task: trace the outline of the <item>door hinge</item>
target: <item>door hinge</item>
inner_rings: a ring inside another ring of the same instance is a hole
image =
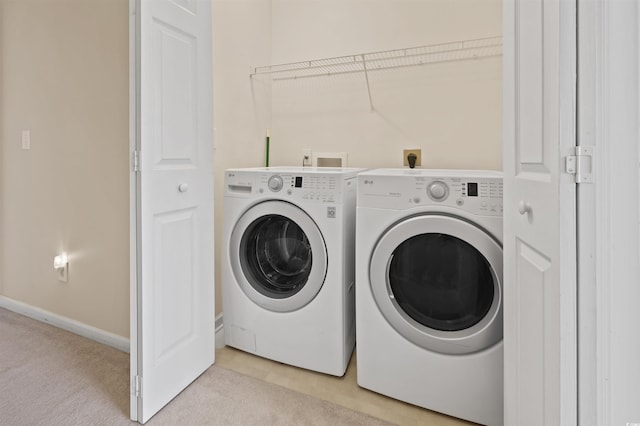
[[[132,166],[133,172],[139,172],[140,170],[140,151],[136,150],[133,153]]]
[[[590,146],[575,146],[575,155],[570,155],[565,158],[565,173],[574,174],[576,183],[594,183],[593,170],[593,166],[594,148]]]
[[[142,380],[141,376],[137,375],[136,374],[134,382],[134,386],[135,396],[137,397],[141,397],[142,387]]]

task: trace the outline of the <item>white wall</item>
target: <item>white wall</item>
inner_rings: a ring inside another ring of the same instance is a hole
[[[279,81],[273,81],[272,142],[272,165],[301,165],[303,148],[319,151],[348,151],[350,167],[402,167],[402,148],[422,148],[423,166],[431,168],[474,168],[501,169],[501,57],[494,57],[375,72],[369,74],[374,111],[370,109],[364,74],[358,74]],[[432,0],[425,1],[403,0],[273,0],[273,46],[272,63],[284,63],[502,35],[502,1]],[[265,76],[254,80],[269,80]]]
[[[2,41],[1,108],[0,122],[4,123],[0,137],[1,184],[0,191],[0,295],[124,337],[129,335],[128,115],[128,0],[2,0],[1,6],[0,37]],[[53,256],[62,251],[68,251],[70,264],[67,284],[60,282],[52,266]],[[31,150],[21,150],[21,133],[25,129],[31,130]]]

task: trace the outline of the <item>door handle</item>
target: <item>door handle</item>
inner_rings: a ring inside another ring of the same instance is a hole
[[[187,192],[189,187],[187,183],[182,183],[178,185],[178,191],[182,193]]]
[[[528,203],[522,200],[519,202],[518,209],[519,213],[522,215],[533,212],[532,211],[532,206]]]

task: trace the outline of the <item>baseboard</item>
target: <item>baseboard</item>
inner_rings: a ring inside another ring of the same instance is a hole
[[[223,312],[216,317],[215,322],[215,344],[216,350],[225,346],[224,335]]]
[[[0,296],[0,307],[25,316],[51,325],[79,335],[112,347],[123,352],[130,353],[130,340],[125,338],[66,317],[8,298],[4,296]],[[215,318],[215,346],[217,349],[225,346],[224,339],[223,314],[221,313]]]
[[[129,339],[114,334],[63,316],[52,313],[40,308],[35,307],[0,295],[0,307],[28,317],[54,326],[79,335],[98,342],[112,347],[118,350],[128,353],[130,352],[130,343]]]

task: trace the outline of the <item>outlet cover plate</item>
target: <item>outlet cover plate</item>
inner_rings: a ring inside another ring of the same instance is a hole
[[[409,165],[408,159],[408,155],[412,153],[416,155],[417,157],[415,165],[417,167],[422,165],[421,160],[421,149],[419,148],[415,148],[413,149],[404,149],[403,152],[403,165],[408,167]]]

